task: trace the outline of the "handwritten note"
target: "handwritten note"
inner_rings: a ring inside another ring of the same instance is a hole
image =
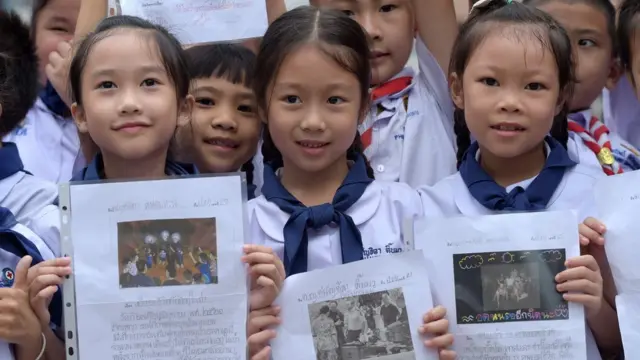
[[[584,309],[580,306],[566,301],[556,290],[555,275],[564,270],[566,259],[579,255],[578,220],[574,212],[545,212],[541,213],[495,215],[473,218],[421,219],[414,222],[412,238],[417,249],[423,249],[430,272],[438,271],[438,276],[431,279],[435,303],[446,307],[451,331],[455,337],[454,347],[460,359],[496,358],[513,360],[526,359],[586,359]]]
[[[64,284],[65,299],[76,299],[65,307],[65,321],[75,316],[68,330],[81,336],[67,337],[68,354],[96,359],[154,359],[181,360],[185,359],[242,360],[246,359],[246,338],[247,294],[245,269],[240,260],[244,241],[244,228],[241,219],[245,216],[242,191],[243,179],[238,176],[203,177],[137,182],[70,185],[68,199],[60,199],[71,215],[63,241],[63,250],[72,256],[74,273]]]
[[[286,281],[276,302],[281,308],[281,325],[277,328],[278,337],[271,342],[274,359],[285,359],[296,353],[296,360],[314,360],[319,357],[338,358],[384,358],[405,360],[412,359],[422,360],[439,358],[437,353],[426,349],[422,343],[425,339],[418,334],[418,327],[422,325],[422,317],[432,306],[428,277],[423,254],[417,250],[404,253],[387,255],[348,264],[291,276]]]
[[[265,2],[260,0],[110,0],[109,15],[131,15],[141,17],[167,28],[178,37],[183,44],[192,44],[238,40],[263,36],[268,24]]]

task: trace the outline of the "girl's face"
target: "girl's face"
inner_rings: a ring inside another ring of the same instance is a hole
[[[486,151],[498,157],[513,158],[537,148],[551,129],[553,118],[561,109],[558,70],[552,53],[546,49],[530,30],[520,26],[512,31],[496,30],[489,33],[472,53],[465,71],[461,79],[453,73],[451,82],[453,98],[457,107],[464,110],[467,124],[471,134],[478,142],[482,151]]]
[[[80,0],[49,0],[46,5],[39,11],[35,20],[35,41],[37,54],[39,61],[39,72],[42,84],[46,83],[46,75],[44,71],[45,66],[49,63],[49,54],[57,49],[59,43],[65,41],[70,41],[73,39],[80,6]]]
[[[145,32],[127,29],[117,31],[93,45],[88,56],[81,80],[82,106],[72,106],[72,111],[80,132],[89,133],[104,155],[125,160],[135,160],[144,159],[166,153],[176,128],[188,120],[187,116],[183,116],[188,108],[185,101],[179,108],[175,87],[164,66],[154,42]]]
[[[269,131],[274,144],[282,154],[285,168],[310,173],[328,170],[333,166],[344,166],[347,151],[355,137],[362,104],[360,85],[357,77],[342,67],[333,59],[313,44],[308,44],[289,54],[282,63],[270,89],[266,92],[272,96],[268,99],[267,119]]]
[[[193,95],[195,103],[192,113],[191,126],[185,127],[179,131],[180,142],[192,147],[194,160],[199,170],[203,172],[217,173],[238,171],[256,152],[261,130],[261,123],[256,113],[256,106],[255,97],[252,91],[241,84],[235,84],[222,78],[210,77],[192,81]]]

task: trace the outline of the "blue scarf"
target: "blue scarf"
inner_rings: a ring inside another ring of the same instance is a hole
[[[466,153],[459,170],[462,178],[472,196],[481,204],[489,210],[502,211],[536,211],[545,209],[558,186],[562,180],[566,170],[576,164],[569,156],[566,149],[555,139],[548,137],[544,140],[549,145],[550,151],[543,169],[527,188],[526,190],[519,186],[507,193],[504,187],[497,184],[482,168],[476,159],[476,154],[479,148],[477,142],[473,143]]]
[[[24,167],[20,157],[18,149],[15,143],[7,143],[3,142],[0,151],[0,180],[7,178],[21,171],[24,171]]]
[[[0,248],[5,251],[11,253],[20,258],[28,255],[32,257],[32,266],[44,261],[36,246],[22,234],[12,229],[18,224],[12,212],[3,207],[0,207]],[[61,327],[62,321],[63,303],[60,288],[56,291],[49,306],[49,311],[51,316],[51,320],[57,327]]]
[[[99,152],[87,167],[72,177],[71,181],[92,181],[103,180],[105,179],[103,158]],[[166,175],[173,176],[193,175],[198,174],[197,168],[193,165],[179,163],[167,160],[165,170]]]
[[[49,110],[60,117],[67,118],[71,116],[70,110],[61,98],[49,81],[47,81],[46,85],[40,92],[39,96],[41,100]]]
[[[358,156],[343,182],[337,191],[331,204],[326,203],[318,206],[307,207],[299,201],[284,188],[271,165],[265,163],[264,170],[264,181],[262,193],[268,201],[275,203],[283,211],[291,215],[283,229],[285,246],[284,255],[284,263],[287,276],[306,272],[308,261],[308,228],[318,229],[335,222],[339,227],[343,263],[349,263],[363,259],[363,245],[360,232],[353,220],[345,212],[360,199],[367,187],[374,180],[367,176],[365,160],[362,156]]]

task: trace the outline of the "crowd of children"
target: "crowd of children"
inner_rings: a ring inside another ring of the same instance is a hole
[[[251,360],[270,359],[269,341],[277,335],[279,309],[272,305],[286,276],[378,256],[364,249],[402,249],[402,221],[413,216],[473,216],[508,211],[578,210],[583,255],[567,260],[567,269],[556,276],[557,288],[567,301],[583,304],[586,312],[588,360],[622,357],[622,344],[614,301],[616,291],[603,247],[604,224],[598,221],[592,192],[597,179],[640,169],[640,144],[632,133],[612,131],[622,128],[620,114],[637,105],[635,96],[622,104],[616,96],[623,86],[639,97],[640,1],[628,0],[616,4],[606,0],[482,0],[475,3],[464,23],[458,25],[452,0],[312,0],[310,5],[286,11],[282,0],[266,0],[270,25],[262,38],[243,44],[208,44],[185,48],[167,29],[134,16],[107,16],[107,0],[36,0],[29,29],[17,15],[0,10],[0,202],[0,266],[8,271],[0,284],[0,359],[65,359],[59,286],[71,271],[71,259],[61,257],[57,184],[67,181],[149,179],[205,173],[245,172],[249,185],[248,234],[243,261],[248,264],[251,281],[248,346]],[[159,249],[154,235],[149,235],[136,254],[122,265],[126,286],[157,286],[144,272],[161,262],[170,284],[184,263],[184,249],[177,245]],[[438,305],[424,316],[425,346],[435,349],[443,360],[455,358],[444,307]],[[197,281],[193,272],[181,269],[181,282],[214,283],[215,263],[205,252],[194,250],[193,264],[202,264]],[[591,109],[604,92],[606,118]],[[418,57],[418,70],[405,65],[414,50]]]

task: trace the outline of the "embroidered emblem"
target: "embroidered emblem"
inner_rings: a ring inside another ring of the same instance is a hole
[[[7,288],[12,286],[14,282],[14,272],[12,269],[8,268],[3,268],[2,273],[0,281],[0,287],[5,287]]]

